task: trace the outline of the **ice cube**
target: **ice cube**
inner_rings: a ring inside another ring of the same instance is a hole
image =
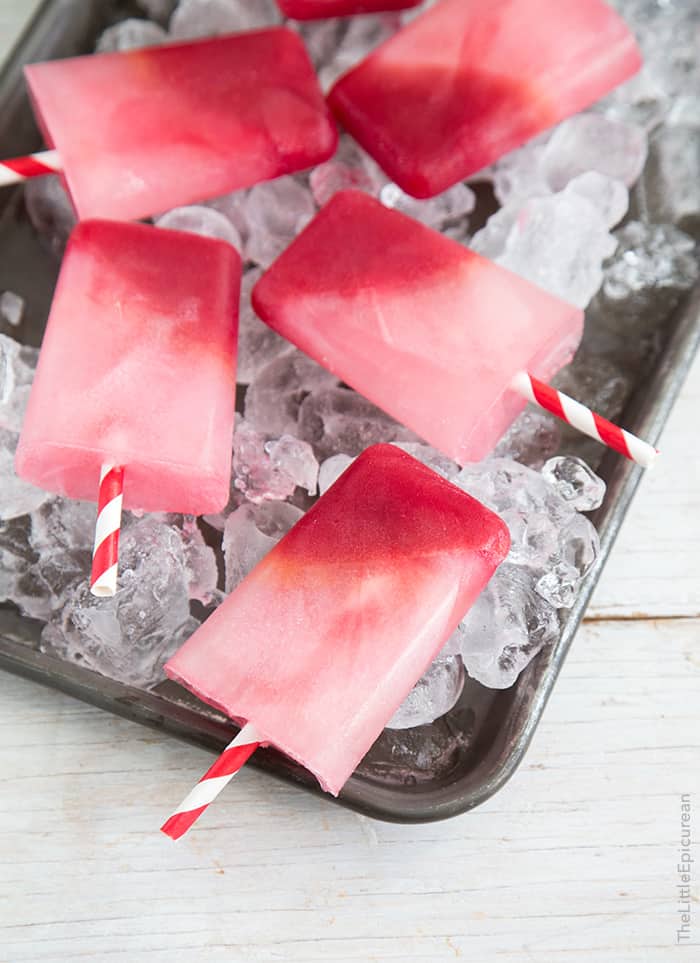
[[[25,614],[33,618],[48,620],[52,615],[61,611],[78,586],[83,584],[90,569],[96,511],[94,504],[61,498],[47,497],[45,503],[32,513],[27,534],[27,544],[35,556],[34,562],[26,571],[18,584],[14,600]]]
[[[91,503],[58,497],[52,499],[40,509],[32,514],[29,538],[30,543],[39,555],[44,557],[69,551],[92,551],[97,507]]]
[[[416,436],[359,394],[349,389],[331,387],[311,393],[302,403],[299,409],[298,435],[310,443],[320,460],[339,453],[356,456],[372,444],[402,440],[412,441]]]
[[[412,442],[396,441],[391,443],[400,448],[425,465],[429,467],[443,477],[449,479],[454,478],[461,470],[459,465],[431,446],[420,442]]]
[[[293,494],[297,486],[305,487],[310,495],[315,491],[318,474],[318,463],[309,444],[290,435],[284,435],[280,438],[270,440],[253,428],[239,415],[236,420],[233,461],[234,487],[243,493],[249,501],[258,502],[268,499],[283,499]]]
[[[515,203],[501,208],[489,217],[484,227],[474,234],[469,245],[473,250],[485,257],[494,260],[503,254],[509,237],[517,221],[519,210],[519,204]]]
[[[460,650],[465,667],[470,676],[490,688],[502,689],[510,687],[521,672],[544,646],[553,643],[559,635],[559,622],[555,608],[533,590],[532,576],[523,570],[506,563],[500,567],[458,628]]]
[[[280,13],[273,0],[197,0],[180,0],[170,20],[169,31],[173,39],[184,40],[232,32],[251,30],[272,25],[281,21]]]
[[[245,399],[245,417],[247,422],[258,431],[276,437],[286,433],[296,434],[299,410],[304,399],[312,393],[338,383],[338,379],[301,352],[293,349],[281,355],[261,368],[248,388]]]
[[[276,501],[265,501],[259,504],[243,504],[228,517],[224,530],[223,541],[226,569],[225,590],[230,593],[293,526],[303,515],[302,510],[286,502]]]
[[[555,295],[580,307],[585,307],[599,288],[603,277],[602,262],[614,252],[616,246],[599,211],[588,199],[572,192],[563,191],[548,197],[529,199],[520,211],[506,241],[503,253],[496,258],[497,262]]]
[[[628,187],[636,181],[642,170],[646,159],[647,147],[646,132],[640,127],[592,112],[579,114],[567,119],[556,128],[544,149],[542,160],[542,168],[544,175],[552,190],[557,191],[562,189],[574,178],[589,171],[596,171],[622,182]]]
[[[38,358],[38,350],[20,344],[12,338],[0,333],[0,427],[12,432],[20,432]]]
[[[265,268],[269,266],[314,216],[316,208],[311,191],[292,176],[285,176],[255,185],[248,193],[244,207],[246,219],[250,232],[245,248],[246,258]]]
[[[154,223],[158,227],[164,229],[183,231],[225,241],[240,252],[243,247],[240,235],[229,219],[218,211],[208,206],[196,205],[175,208],[157,218]]]
[[[15,327],[20,325],[24,313],[25,301],[21,296],[10,290],[0,293],[0,319]]]
[[[287,24],[297,30],[301,36],[308,53],[317,71],[328,65],[333,58],[336,50],[347,28],[347,20],[336,17],[314,21],[302,22],[291,21]]]
[[[559,495],[569,504],[578,511],[591,511],[601,506],[605,493],[606,487],[605,482],[592,471],[587,464],[580,459],[572,456],[558,456],[549,459],[542,468],[542,476],[553,485]]]
[[[546,196],[553,191],[546,177],[543,168],[543,157],[548,133],[505,155],[493,165],[491,173],[495,195],[502,205],[520,206],[530,197]]]
[[[239,384],[247,384],[251,383],[268,363],[291,350],[291,345],[257,317],[252,306],[250,293],[263,272],[257,268],[250,268],[242,277],[239,322],[237,368],[236,377]]]
[[[544,474],[504,458],[493,458],[479,464],[465,466],[453,482],[500,514],[509,527],[512,541],[510,554],[459,628],[459,637],[450,641],[450,652],[458,642],[468,673],[485,685],[498,688],[509,686],[528,662],[544,645],[553,641],[559,632],[555,609],[571,606],[599,551],[598,535],[590,521],[575,510],[576,497],[567,501],[551,482],[552,466]],[[586,488],[594,484],[589,475]],[[592,494],[584,503],[591,504]]]
[[[551,558],[556,554],[558,545],[558,529],[557,524],[546,511],[538,511],[534,509],[525,509],[517,505],[500,510],[501,517],[508,526],[511,537],[511,545],[508,557],[509,563],[538,570],[548,567]]]
[[[232,224],[244,247],[250,232],[245,212],[248,190],[239,190],[202,202],[204,206],[212,208],[222,214]],[[238,248],[240,252],[244,248]]]
[[[218,570],[216,557],[212,548],[206,544],[195,518],[185,516],[182,523],[182,538],[185,566],[188,583],[188,597],[205,605],[221,601],[217,588],[218,578]]]
[[[316,203],[320,206],[325,205],[338,191],[348,189],[356,189],[363,190],[369,193],[374,193],[374,185],[370,176],[363,167],[355,166],[334,159],[317,166],[310,174],[310,186]]]
[[[158,45],[164,43],[168,38],[166,31],[157,24],[148,20],[133,18],[127,18],[106,29],[99,37],[96,48],[96,53],[122,51]]]
[[[269,457],[272,470],[286,475],[293,479],[296,486],[306,490],[307,494],[312,495],[316,493],[318,482],[319,465],[309,444],[291,435],[285,434],[280,438],[267,441],[264,447],[266,453]]]
[[[585,516],[577,513],[571,517],[559,532],[559,552],[562,559],[577,571],[578,579],[575,590],[578,590],[580,580],[587,575],[599,554],[600,548],[599,536],[595,528]]]
[[[535,586],[536,591],[541,597],[555,608],[571,608],[575,602],[579,580],[579,573],[574,566],[564,561],[559,561],[540,577]]]
[[[331,160],[319,165],[311,171],[309,180],[314,199],[319,206],[323,206],[339,190],[352,188],[363,190],[378,197],[381,189],[390,182],[374,160],[354,141],[347,134],[341,134],[336,153]]]
[[[461,659],[454,657],[437,659],[419,680],[401,705],[395,712],[386,727],[390,729],[405,729],[431,723],[451,710],[457,702],[464,686],[465,676],[464,669]]]
[[[370,51],[393,35],[400,28],[400,17],[392,12],[383,14],[353,16],[345,20],[345,31],[331,61],[323,66],[319,73],[319,82],[324,91],[328,91],[337,78],[361,61]]]
[[[568,184],[565,190],[570,193],[574,193],[587,199],[599,212],[606,226],[611,228],[621,221],[627,212],[629,204],[629,195],[626,187],[623,182],[596,171],[588,171],[573,178]]]
[[[386,206],[397,210],[435,229],[440,230],[447,226],[464,220],[474,209],[476,200],[474,193],[466,184],[459,183],[436,197],[426,200],[418,200],[405,193],[395,183],[388,183],[380,189],[379,199]]]
[[[34,511],[50,497],[47,492],[28,483],[16,475],[14,468],[14,460],[18,439],[18,435],[0,427],[0,520],[8,520]]]

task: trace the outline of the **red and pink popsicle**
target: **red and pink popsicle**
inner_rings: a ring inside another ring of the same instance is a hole
[[[165,666],[166,674],[246,727],[162,829],[175,839],[185,832],[259,744],[272,745],[309,769],[327,791],[337,794],[397,708],[447,640],[509,550],[509,534],[503,522],[487,508],[396,447],[379,444],[366,450],[238,587]]]
[[[93,584],[94,594],[113,595],[116,581],[116,556],[122,488],[125,507],[197,514],[219,511],[229,498],[235,393],[236,342],[241,265],[237,252],[227,243],[194,235],[119,222],[84,221],[74,229],[64,257],[16,455],[17,474],[41,488],[73,498],[95,500],[100,496]]]
[[[335,196],[262,277],[252,292],[254,309],[265,322],[352,387],[460,464],[477,461],[488,454],[530,399],[643,465],[652,463],[656,450],[543,384],[571,359],[582,336],[583,312],[450,239],[358,191],[342,191]]]
[[[303,43],[295,33],[282,27],[173,45],[80,57],[31,65],[25,70],[35,112],[51,152],[6,161],[0,167],[0,185],[62,168],[70,195],[81,218],[137,219],[313,166],[334,154],[338,136]]]
[[[465,179],[544,130],[591,104],[637,71],[642,63],[634,38],[620,17],[602,0],[441,0],[337,81],[329,96],[329,103],[341,123],[403,190],[417,197],[430,197]]]

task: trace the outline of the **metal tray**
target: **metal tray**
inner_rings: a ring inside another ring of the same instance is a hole
[[[456,708],[432,725],[398,733],[384,732],[342,792],[337,803],[376,818],[409,823],[447,818],[477,806],[504,784],[522,760],[639,482],[642,470],[609,452],[597,468],[609,486],[604,504],[592,517],[601,537],[601,552],[574,607],[566,613],[559,642],[541,653],[508,691],[487,690],[469,679]],[[167,681],[150,693],[135,689],[38,651],[39,623],[21,617],[12,605],[0,606],[0,667],[59,689],[101,707],[218,752],[231,738],[231,723]],[[90,51],[100,30],[110,22],[135,12],[128,3],[75,0],[47,0],[37,13],[0,76],[0,156],[20,155],[41,146],[22,82],[21,68],[24,63]],[[21,335],[28,343],[39,344],[59,264],[40,244],[24,213],[21,189],[0,192],[0,290],[13,289],[26,299],[26,316]],[[645,377],[623,412],[623,423],[653,443],[658,438],[700,341],[700,291],[696,289],[665,326],[666,339],[651,377]],[[311,774],[273,750],[256,752],[253,765],[324,796]],[[415,775],[405,779],[406,768],[420,755],[431,757],[431,770],[415,767]]]

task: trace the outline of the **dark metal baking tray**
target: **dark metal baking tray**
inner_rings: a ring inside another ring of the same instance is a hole
[[[642,475],[641,469],[611,453],[605,454],[598,469],[609,486],[603,505],[592,517],[601,537],[601,552],[574,607],[565,614],[559,643],[541,652],[509,690],[490,691],[469,680],[455,709],[436,723],[402,733],[385,732],[341,793],[337,803],[373,817],[407,823],[442,819],[469,810],[487,799],[508,779],[522,760]],[[108,710],[218,752],[231,737],[231,724],[222,716],[197,702],[170,682],[146,693],[38,651],[40,624],[24,618],[10,605],[0,607],[0,667],[59,689]],[[24,63],[90,51],[100,30],[108,23],[137,12],[128,3],[75,0],[48,0],[38,11],[0,76],[0,156],[15,156],[41,146],[22,83],[21,67]],[[30,343],[39,343],[59,265],[39,242],[24,213],[21,189],[0,192],[0,288],[19,292],[26,300],[26,318],[21,335]],[[657,440],[689,368],[700,338],[700,291],[695,290],[664,327],[666,339],[651,376],[645,378],[623,412],[622,423],[652,442]],[[293,782],[312,792],[322,793],[311,775],[273,750],[256,752],[252,763],[276,776]],[[419,754],[430,757],[430,766],[404,776]]]

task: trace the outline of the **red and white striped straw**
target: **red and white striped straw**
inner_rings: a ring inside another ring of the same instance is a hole
[[[615,425],[568,396],[525,372],[519,372],[513,380],[513,388],[522,396],[563,420],[581,432],[611,448],[645,468],[651,467],[659,454],[656,448],[627,431]]]
[[[239,771],[261,743],[261,737],[252,724],[248,723],[240,731],[167,821],[161,827],[161,831],[174,840],[183,836],[210,804]]]
[[[0,187],[24,181],[34,177],[61,172],[63,168],[57,151],[49,150],[31,154],[23,157],[19,157],[0,161]]]
[[[96,523],[90,588],[93,595],[100,597],[110,597],[115,594],[117,582],[119,541],[123,494],[124,468],[119,466],[103,465],[101,471],[98,498],[98,513]]]

